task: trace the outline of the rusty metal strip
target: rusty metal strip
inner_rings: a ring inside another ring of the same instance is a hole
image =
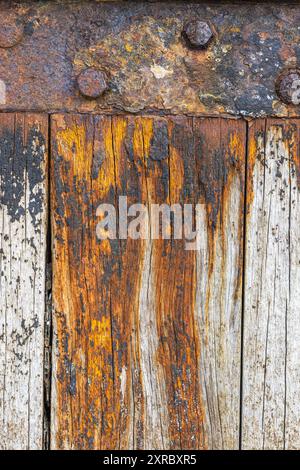
[[[300,5],[260,4],[242,5],[157,2],[96,2],[88,1],[74,2],[31,1],[22,3],[0,2],[0,110],[31,110],[77,112],[115,112],[259,116],[299,116],[299,77],[297,68],[300,58]],[[296,75],[286,79],[286,68],[296,69]],[[276,80],[284,73],[282,85]]]

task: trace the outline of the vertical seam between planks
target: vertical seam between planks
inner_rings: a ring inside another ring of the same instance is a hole
[[[240,400],[239,433],[239,450],[243,449],[242,448],[242,441],[243,419],[243,363],[244,341],[244,323],[245,301],[245,285],[246,263],[246,245],[247,239],[246,235],[247,233],[247,197],[248,165],[248,161],[249,153],[248,149],[249,139],[249,122],[245,121],[246,125],[245,146],[245,155],[244,178],[244,204],[243,227],[243,250],[242,255],[243,259],[242,266],[242,285],[241,320],[241,343],[240,366]]]
[[[51,114],[48,114],[48,138],[47,161],[47,191],[46,195],[47,201],[47,235],[46,239],[45,288],[45,309],[44,332],[44,349],[43,372],[43,439],[42,446],[43,450],[50,450],[51,416],[51,387],[52,365],[52,246],[51,223]]]

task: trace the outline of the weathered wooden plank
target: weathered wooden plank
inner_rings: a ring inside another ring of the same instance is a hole
[[[43,427],[43,350],[45,274],[47,219],[47,163],[48,119],[46,115],[28,114],[0,114],[0,283],[0,449],[37,449],[42,447]]]
[[[242,444],[244,448],[257,449],[268,449],[299,448],[300,444],[299,430],[300,418],[299,397],[300,351],[299,278],[300,274],[299,223],[300,212],[299,197],[299,123],[295,120],[258,120],[250,124],[249,137],[249,157],[247,181],[247,221],[245,282],[244,340],[243,369]]]
[[[241,121],[207,119],[196,123],[198,134],[196,144],[201,155],[199,171],[201,200],[204,204],[201,219],[206,222],[208,229],[204,232],[197,263],[198,281],[196,301],[201,343],[200,350],[200,373],[202,373],[202,386],[206,416],[206,431],[210,449],[237,449],[239,445],[240,365],[241,343],[242,280],[243,262],[243,223],[244,205],[245,137],[245,123]]]
[[[56,115],[52,119],[53,180],[54,186],[52,196],[54,337],[52,415],[52,448],[148,448],[234,448],[238,446],[240,365],[240,340],[244,171],[245,125],[241,122],[229,122],[218,119],[202,120],[183,118],[150,118]],[[128,196],[127,204],[140,203],[149,209],[152,204],[201,203],[200,210],[202,236],[199,243],[199,251],[186,250],[186,240],[165,240],[152,238],[155,228],[152,216],[144,239],[96,240],[97,208],[100,203],[114,203],[121,212],[119,198],[122,194]]]

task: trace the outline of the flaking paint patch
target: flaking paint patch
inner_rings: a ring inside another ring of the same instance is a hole
[[[14,130],[8,129],[3,130],[1,136],[0,159],[0,199],[1,205],[6,206],[8,214],[12,222],[20,220],[20,217],[25,215],[24,196],[25,198],[25,187],[29,191],[27,209],[31,217],[34,227],[37,228],[40,223],[40,214],[42,213],[45,200],[45,193],[41,185],[45,178],[45,173],[43,167],[45,158],[46,144],[45,139],[37,124],[32,126],[28,133],[26,143],[24,140],[24,133],[23,126],[17,124]]]
[[[121,396],[122,400],[124,400],[126,387],[127,374],[127,370],[126,366],[123,366],[122,369],[120,376],[120,386]]]
[[[43,370],[44,348],[45,278],[46,269],[45,264],[47,229],[47,160],[46,144],[47,140],[48,119],[46,115],[2,113],[0,119],[0,260],[1,267],[0,286],[0,387],[1,391],[0,406],[0,418],[1,422],[0,449],[42,449],[43,409]]]

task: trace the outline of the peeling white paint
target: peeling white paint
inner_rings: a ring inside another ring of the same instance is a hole
[[[0,450],[42,449],[43,442],[43,359],[44,349],[45,271],[47,230],[46,180],[40,182],[31,190],[27,171],[19,178],[19,184],[23,184],[24,193],[20,198],[19,205],[24,211],[16,221],[12,218],[7,204],[2,204],[0,208],[0,263],[1,267],[0,286],[0,418],[1,423],[0,436]],[[42,213],[35,214],[35,221],[29,207],[33,200],[32,190],[44,194]],[[8,129],[13,136],[14,121],[3,116],[0,125],[1,130]],[[18,122],[19,129],[25,133],[32,127],[28,119],[24,117],[24,123]],[[11,157],[14,164],[19,155],[14,153]],[[45,174],[46,157],[41,168]],[[47,117],[42,119],[45,127]],[[0,184],[4,175],[0,174]],[[3,81],[0,82],[3,92]]]
[[[120,388],[122,400],[124,400],[125,395],[126,383],[127,374],[126,373],[127,369],[124,365],[122,368],[122,370],[120,376]]]

